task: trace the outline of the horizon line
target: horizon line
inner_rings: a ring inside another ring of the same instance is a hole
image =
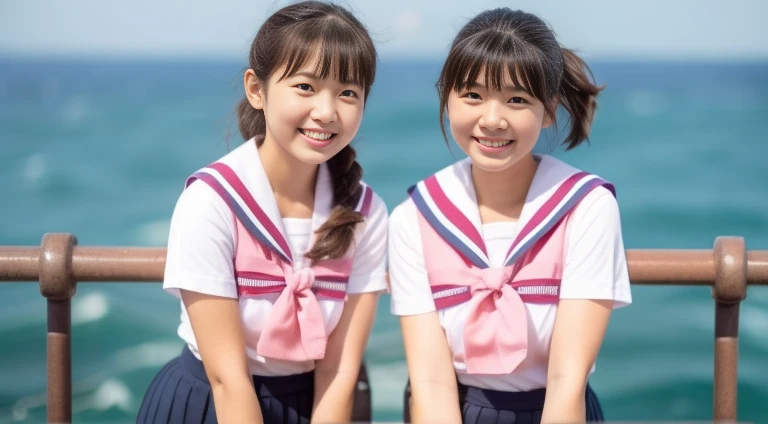
[[[140,54],[58,53],[27,53],[0,51],[0,61],[57,61],[90,62],[96,61],[111,62],[186,62],[209,63],[228,63],[245,62],[247,57],[240,58],[230,54],[224,55],[194,55],[172,54],[165,55],[160,53]],[[754,55],[693,55],[687,56],[676,54],[635,54],[631,55],[609,54],[581,54],[584,60],[590,62],[658,62],[679,63],[683,62],[698,63],[768,63],[768,56]],[[409,53],[403,54],[379,53],[378,57],[379,61],[398,62],[398,61],[432,63],[444,60],[444,56],[439,54],[419,54]]]

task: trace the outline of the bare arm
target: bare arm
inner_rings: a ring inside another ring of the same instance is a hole
[[[411,387],[411,416],[413,424],[430,423],[461,423],[461,418],[457,383],[449,346],[439,322],[438,313],[434,311],[425,314],[402,316],[400,320]]]
[[[368,338],[374,322],[380,292],[349,294],[339,322],[329,338],[324,359],[316,361],[315,374],[315,389],[312,422],[323,423],[336,423],[349,422],[351,418],[353,395]]]
[[[603,341],[613,307],[613,300],[562,299],[559,303],[553,333],[548,369],[547,388],[542,423],[582,423],[586,421],[585,400],[585,391],[588,374],[597,356]]]
[[[238,300],[181,290],[181,296],[187,310],[202,359],[206,373],[212,388],[218,422],[237,422],[262,423],[263,419],[248,368]]]

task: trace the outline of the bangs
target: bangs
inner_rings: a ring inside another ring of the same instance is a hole
[[[540,101],[545,103],[555,95],[561,75],[548,75],[545,55],[528,44],[521,42],[509,32],[493,30],[487,30],[462,40],[453,49],[444,66],[446,71],[440,85],[446,94],[451,91],[461,91],[479,83],[488,90],[502,91],[510,80],[515,88],[526,92]]]
[[[277,60],[283,67],[283,71],[278,80],[279,81],[292,76],[306,66],[311,60],[315,62],[314,74],[321,79],[332,78],[343,84],[354,84],[364,88],[366,97],[374,81],[376,69],[376,55],[373,44],[364,34],[340,20],[334,19],[324,19],[314,25],[302,27],[300,31],[287,31],[287,37],[282,42],[283,49],[278,55]]]

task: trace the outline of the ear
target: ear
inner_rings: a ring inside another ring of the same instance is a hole
[[[252,69],[248,69],[244,75],[244,88],[246,97],[253,108],[260,110],[264,110],[264,92],[262,82],[257,77]]]
[[[542,128],[549,128],[555,121],[555,117],[546,112],[543,119]],[[551,111],[552,109],[556,114],[559,103],[559,97],[555,97],[550,103]]]

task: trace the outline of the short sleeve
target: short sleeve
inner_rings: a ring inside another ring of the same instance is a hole
[[[561,299],[590,299],[615,300],[614,308],[626,306],[632,302],[630,286],[618,204],[614,196],[605,187],[599,187],[587,195],[575,209],[568,225],[568,242],[561,286]]]
[[[389,228],[389,266],[391,290],[391,313],[398,316],[423,314],[436,310],[425,267],[417,211],[415,205],[409,199],[395,208],[390,217]]]
[[[360,293],[382,291],[386,289],[387,249],[388,214],[384,200],[374,193],[372,199],[371,208],[365,222],[363,233],[358,239],[356,247],[348,286],[347,293]]]
[[[230,298],[237,298],[237,290],[234,275],[234,218],[227,204],[215,192],[210,186],[199,180],[190,185],[181,195],[175,207],[171,221],[168,244],[166,264],[163,288],[172,295],[180,297],[179,289]]]

